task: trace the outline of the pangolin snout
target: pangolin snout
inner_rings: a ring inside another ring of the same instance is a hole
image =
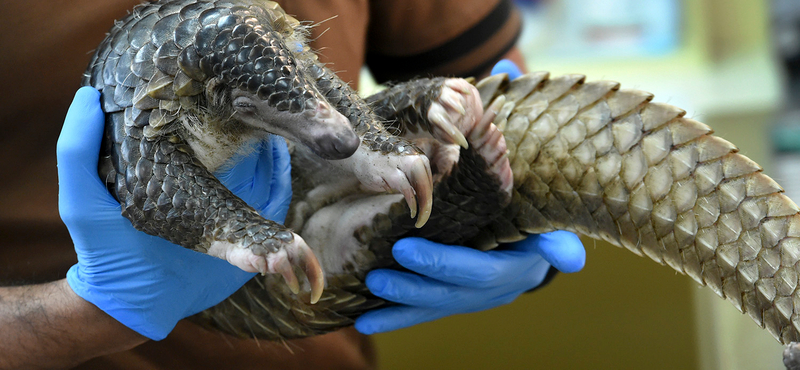
[[[334,160],[347,158],[353,155],[360,145],[360,139],[351,128],[347,130],[341,130],[336,132],[332,132],[321,135],[317,140],[318,146],[318,152],[317,154],[324,158]]]
[[[360,145],[360,138],[356,135],[348,118],[337,111],[326,101],[319,99],[313,109],[307,111],[307,115],[311,121],[316,124],[311,125],[305,135],[311,140],[308,145],[316,154],[325,159],[334,160],[347,158],[353,155]]]

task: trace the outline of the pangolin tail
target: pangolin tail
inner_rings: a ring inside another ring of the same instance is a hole
[[[783,343],[800,340],[800,294],[797,289],[800,255],[800,215],[797,205],[783,194],[782,188],[762,171],[761,166],[739,153],[733,144],[713,135],[709,126],[685,117],[685,111],[669,105],[651,102],[652,94],[636,90],[620,89],[618,83],[606,81],[586,82],[583,75],[568,75],[552,78],[546,73],[531,73],[510,82],[505,75],[494,76],[477,83],[485,107],[503,95],[506,101],[494,122],[505,136],[514,177],[513,213],[503,218],[513,225],[505,235],[495,235],[498,241],[518,238],[517,232],[538,233],[561,229],[604,240],[664,264],[710,288],[744,312]]]

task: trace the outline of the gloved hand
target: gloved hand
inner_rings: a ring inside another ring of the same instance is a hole
[[[212,306],[226,298],[254,276],[220,259],[192,251],[134,229],[128,220],[121,216],[121,205],[110,195],[97,175],[98,156],[104,125],[104,116],[99,103],[99,92],[85,86],[78,91],[67,115],[57,146],[59,185],[59,210],[73,240],[79,261],[67,272],[67,282],[76,293],[128,327],[149,338],[156,340],[164,339],[178,321]],[[276,137],[258,150],[254,150],[218,174],[224,183],[268,218],[280,222],[285,218],[291,196],[289,154],[283,139]]]
[[[585,251],[578,237],[564,230],[538,235],[531,235],[526,239],[495,250],[484,252],[460,246],[448,246],[417,238],[400,239],[393,247],[393,255],[399,264],[415,273],[403,272],[385,269],[374,270],[367,275],[366,285],[375,296],[401,304],[368,312],[356,319],[355,327],[360,333],[371,334],[395,330],[457,314],[481,311],[510,303],[521,294],[538,286],[543,282],[551,266],[563,272],[577,272],[585,265]],[[495,65],[491,74],[508,73],[511,79],[519,77],[522,73],[512,61],[504,60]]]
[[[502,249],[484,252],[465,247],[444,245],[419,238],[406,238],[399,241],[393,246],[393,255],[400,265],[418,274],[385,269],[374,270],[367,275],[366,283],[371,292],[377,296],[400,305],[367,312],[356,320],[355,328],[362,333],[371,334],[395,330],[457,314],[481,311],[510,303],[523,293],[541,284],[551,265],[563,272],[577,272],[583,267],[585,260],[585,251],[577,235],[563,231],[557,231],[539,235],[531,235],[525,240],[511,244]]]

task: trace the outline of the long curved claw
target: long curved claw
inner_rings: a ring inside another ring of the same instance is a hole
[[[425,165],[423,161],[416,161],[409,173],[409,181],[411,185],[416,193],[416,204],[420,206],[415,227],[420,228],[426,224],[429,218],[431,213],[433,196],[432,195],[433,188],[432,177],[430,167]],[[408,197],[405,198],[411,207]],[[412,218],[414,212],[412,210]]]
[[[464,132],[468,132],[478,119],[483,116],[483,108],[477,89],[465,80],[456,78],[446,80],[439,96],[432,104],[427,114],[428,119],[434,126],[434,137],[445,142],[457,144],[465,149],[469,148],[469,143],[464,136]]]
[[[357,151],[352,157],[343,160],[330,162],[354,174],[364,189],[379,192],[397,192],[402,193],[408,205],[412,218],[417,217],[416,226],[421,227],[428,221],[432,208],[433,194],[433,177],[431,171],[429,159],[423,153],[407,154],[385,154],[377,151],[367,149]]]
[[[276,272],[280,273],[283,277],[285,281],[291,292],[298,295],[300,291],[300,287],[298,279],[291,265],[287,259],[282,259],[276,262],[275,268]]]
[[[226,242],[214,242],[207,254],[225,259],[232,264],[250,272],[259,272],[263,275],[272,274],[280,274],[292,293],[299,294],[301,290],[300,282],[294,268],[296,266],[302,269],[308,280],[310,288],[310,300],[312,304],[318,302],[323,292],[325,284],[324,272],[319,261],[313,251],[299,235],[291,234],[291,237],[284,236],[268,248],[261,244],[254,243],[247,246]],[[277,244],[279,250],[274,250]]]
[[[469,131],[468,135],[471,142],[475,143],[484,138],[486,133],[489,129],[496,116],[506,102],[505,95],[501,95],[496,98],[493,101],[485,111],[483,116],[473,128]]]
[[[417,205],[416,192],[412,186],[404,188],[401,191],[404,197],[409,208],[411,218],[417,217],[417,212],[418,210]]]
[[[448,107],[456,111],[461,115],[466,115],[466,108],[464,107],[465,103],[464,99],[460,95],[452,94],[443,94],[441,99],[444,104]],[[452,84],[445,83],[445,86],[453,88]]]
[[[467,140],[458,128],[448,120],[444,112],[438,112],[444,108],[433,106],[429,112],[428,117],[431,122],[436,124],[439,131],[440,139],[448,142],[457,144],[463,148],[468,149],[469,145]]]
[[[250,262],[249,262],[252,267],[252,269],[247,269],[246,267],[238,266],[246,271],[253,272],[258,272],[263,276],[271,272],[268,267],[268,264],[266,260],[260,256],[254,256],[249,258]],[[251,270],[253,269],[256,271]]]
[[[310,303],[314,304],[318,302],[323,292],[325,283],[324,274],[319,262],[312,250],[303,241],[298,252],[300,263],[306,275],[310,285],[311,290],[310,299]]]

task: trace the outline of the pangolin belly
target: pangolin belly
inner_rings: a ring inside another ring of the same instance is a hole
[[[713,135],[707,126],[685,117],[681,109],[652,102],[650,93],[620,89],[616,82],[584,82],[584,75],[549,77],[547,73],[532,73],[510,82],[503,74],[477,82],[477,91],[449,78],[422,79],[399,84],[363,100],[318,61],[305,43],[300,24],[273,3],[253,0],[221,1],[172,0],[145,4],[115,26],[96,53],[83,82],[100,90],[108,122],[99,172],[136,228],[202,252],[234,251],[230,263],[261,273],[226,301],[192,318],[215,329],[243,336],[276,339],[311,336],[350,325],[362,312],[388,304],[370,295],[362,280],[374,268],[397,267],[390,254],[393,242],[408,235],[488,250],[530,234],[562,229],[605,240],[669,266],[714,290],[783,342],[800,339],[800,297],[797,292],[800,224],[797,206],[782,194],[782,189],[730,143]],[[222,186],[211,171],[238,151],[272,133],[293,142],[293,200],[286,226],[268,221]],[[469,109],[485,110],[487,115],[468,124],[457,124],[441,108],[460,95]]]

